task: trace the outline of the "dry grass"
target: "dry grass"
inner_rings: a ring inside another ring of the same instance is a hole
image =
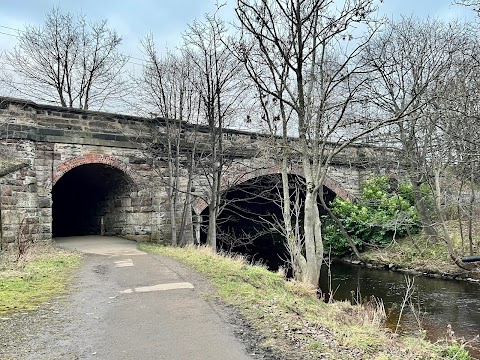
[[[317,290],[314,286],[290,279],[285,282],[284,286],[286,290],[297,296],[304,297],[316,297],[317,295]]]
[[[368,304],[352,305],[347,302],[337,302],[326,304],[312,295],[312,289],[284,279],[283,273],[273,273],[258,265],[249,265],[241,256],[226,257],[212,252],[208,249],[191,247],[183,248],[160,247],[149,244],[141,244],[142,250],[169,256],[191,265],[195,269],[204,274],[217,289],[218,296],[228,303],[239,309],[245,317],[254,327],[262,340],[262,346],[269,348],[283,359],[428,359],[445,359],[453,358],[444,354],[444,346],[435,345],[421,339],[396,336],[383,327],[385,311],[381,302],[374,300]]]

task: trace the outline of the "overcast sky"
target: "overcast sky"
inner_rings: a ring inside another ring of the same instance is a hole
[[[90,21],[107,19],[110,27],[116,30],[123,39],[123,51],[134,57],[142,57],[139,47],[139,40],[147,34],[152,33],[158,46],[174,48],[181,39],[181,34],[194,19],[202,20],[205,13],[214,11],[216,0],[84,0],[80,1],[38,0],[0,0],[0,50],[10,49],[16,41],[14,29],[21,29],[27,24],[35,24],[39,25],[43,22],[45,13],[57,5],[64,11],[75,13],[84,12]],[[451,4],[454,0],[384,0],[379,6],[381,14],[395,18],[401,14],[422,17],[432,16],[444,19],[474,17],[471,10]],[[234,0],[225,0],[226,5],[220,13],[223,18],[230,19],[234,18]]]

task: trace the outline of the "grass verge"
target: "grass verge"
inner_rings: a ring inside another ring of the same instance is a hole
[[[71,281],[71,272],[79,265],[81,257],[80,255],[62,250],[52,245],[38,245],[28,251],[30,252],[22,258],[19,263],[11,260],[11,254],[7,253],[0,254],[0,315],[4,315],[14,311],[25,311],[34,310],[43,303],[58,295],[66,293],[66,285]]]
[[[291,281],[285,280],[283,274],[271,272],[260,266],[253,266],[246,263],[244,258],[218,255],[205,248],[188,247],[184,248],[162,247],[150,244],[140,244],[141,250],[168,256],[190,265],[205,276],[217,288],[217,295],[227,303],[236,307],[255,329],[261,340],[261,346],[269,349],[284,359],[448,359],[467,359],[463,349],[456,344],[432,344],[420,338],[399,337],[384,329],[381,319],[381,309],[375,306],[353,306],[345,301],[326,304],[312,295],[312,289]]]

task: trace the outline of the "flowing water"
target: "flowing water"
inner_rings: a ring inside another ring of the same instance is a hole
[[[459,281],[435,279],[420,276],[414,278],[415,293],[412,297],[412,302],[416,310],[412,311],[409,307],[405,309],[400,321],[399,331],[412,334],[419,333],[418,318],[429,339],[434,341],[445,338],[447,334],[447,326],[450,325],[457,338],[465,338],[469,343],[469,349],[474,358],[480,358],[480,340],[474,338],[480,336],[480,285]],[[405,294],[406,286],[405,275],[396,272],[366,268],[358,266],[340,263],[334,263],[331,267],[331,281],[335,300],[350,300],[354,302],[374,296],[383,300],[388,317],[386,326],[393,330],[397,327],[401,305]],[[323,292],[328,292],[328,272],[326,268],[322,270],[320,285]]]

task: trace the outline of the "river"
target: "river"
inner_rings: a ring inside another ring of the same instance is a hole
[[[433,341],[446,338],[447,332],[447,327],[449,323],[457,338],[465,338],[469,343],[469,349],[472,355],[479,359],[480,355],[480,340],[474,338],[480,334],[480,285],[459,281],[435,279],[419,276],[414,278],[415,292],[412,298],[421,321],[422,327],[426,332],[427,338]],[[331,268],[332,288],[335,292],[334,299],[339,300],[351,300],[355,301],[360,297],[364,299],[374,296],[383,300],[387,316],[387,327],[394,330],[397,324],[401,304],[405,294],[406,284],[405,275],[397,272],[367,268],[359,266],[340,263],[334,263]],[[400,322],[400,332],[405,333],[418,334],[419,328],[418,324],[410,309],[405,309]],[[325,267],[322,271],[320,286],[323,292],[328,292],[328,272]]]

